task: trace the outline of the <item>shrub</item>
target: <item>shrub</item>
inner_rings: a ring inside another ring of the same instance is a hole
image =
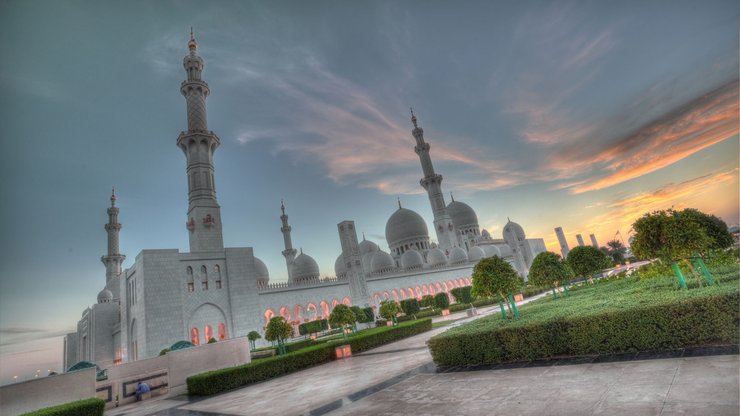
[[[351,309],[355,317],[356,322],[363,323],[373,322],[372,321],[374,317],[373,312],[371,307],[363,308],[358,307],[360,306],[352,306]]]
[[[380,327],[387,326],[387,320],[385,319],[379,319],[375,321],[375,325],[376,327]]]
[[[316,333],[329,329],[328,322],[325,318],[321,320],[316,320],[305,323],[299,325],[299,334],[304,335]]]
[[[216,343],[218,341],[215,338],[211,337],[208,341],[207,343],[210,344]]]
[[[476,365],[542,359],[559,356],[571,356],[618,353],[629,351],[653,351],[697,345],[724,343],[738,344],[740,340],[738,332],[740,294],[736,282],[699,289],[695,295],[687,296],[685,292],[675,290],[675,284],[670,277],[639,282],[634,278],[628,277],[598,284],[611,287],[606,291],[589,285],[573,291],[572,301],[577,305],[561,305],[554,309],[550,297],[528,305],[530,317],[517,321],[502,321],[496,316],[482,318],[434,337],[428,342],[434,361],[441,366]]]
[[[434,304],[434,296],[432,295],[424,295],[421,300],[420,302],[420,306],[425,308],[428,307],[432,307]]]
[[[309,339],[298,341],[291,343],[285,344],[285,349],[287,353],[288,353],[300,350],[311,346],[316,344],[317,342],[313,340]]]
[[[455,299],[456,303],[471,303],[472,299],[471,286],[463,286],[465,287],[454,288],[449,291]]]
[[[441,310],[439,309],[434,308],[430,308],[428,309],[422,310],[415,314],[414,316],[418,319],[440,315],[441,315]]]
[[[160,351],[159,356],[162,356],[171,351],[170,350],[169,348],[165,348]]]
[[[343,340],[334,340],[280,356],[271,357],[252,362],[241,366],[225,368],[196,375],[187,378],[188,395],[210,395],[237,388],[246,385],[266,380],[308,367],[326,362],[334,359],[334,347],[345,344]],[[425,319],[405,323],[392,327],[375,328],[361,332],[348,340],[354,353],[361,352],[371,348],[431,330],[431,319]]]
[[[398,303],[392,300],[386,300],[381,302],[379,312],[380,316],[387,320],[391,320],[395,317],[402,312],[400,307]]]
[[[22,416],[103,416],[105,409],[105,401],[97,398],[89,398],[51,407],[44,408],[39,410],[23,414]]]
[[[445,293],[439,293],[435,295],[434,300],[434,304],[435,308],[440,309],[446,309],[448,308],[450,304],[448,295]]]
[[[470,304],[462,303],[457,303],[449,306],[448,310],[449,309],[451,313],[453,312],[457,312],[469,309],[470,308]]]
[[[606,254],[600,250],[592,246],[579,246],[573,248],[568,254],[567,259],[567,263],[575,274],[588,278],[589,282],[593,282],[593,275],[606,268],[611,267],[611,262]]]
[[[560,256],[554,253],[546,251],[538,254],[534,259],[530,268],[528,277],[531,284],[538,287],[551,288],[567,283],[571,276],[570,271]]]
[[[417,299],[413,298],[401,300],[400,304],[401,308],[406,315],[411,315],[419,311],[420,311],[420,305]]]
[[[339,304],[334,307],[329,318],[329,322],[333,328],[344,328],[353,325],[356,321],[356,316],[354,312],[347,305],[343,304]]]

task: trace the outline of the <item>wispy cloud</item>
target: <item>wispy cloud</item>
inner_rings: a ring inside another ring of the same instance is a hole
[[[606,188],[644,175],[670,165],[708,147],[738,134],[738,82],[734,81],[710,92],[630,134],[606,144],[604,148],[594,153],[588,153],[588,147],[573,145],[555,155],[553,165],[558,169],[567,169],[577,165],[598,167],[598,172],[586,181],[574,184],[569,187],[573,193],[581,193]]]
[[[0,328],[0,346],[10,345],[29,341],[56,337],[65,335],[74,330],[70,328],[63,330],[52,330],[27,327],[10,327],[8,328]]]

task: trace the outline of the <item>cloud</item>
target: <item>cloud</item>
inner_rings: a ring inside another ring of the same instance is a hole
[[[612,141],[596,153],[590,155],[583,146],[572,146],[556,155],[554,159],[555,166],[561,169],[580,164],[585,160],[585,165],[598,166],[598,174],[587,180],[569,187],[573,193],[581,193],[606,188],[644,175],[670,165],[708,147],[738,134],[738,81],[733,81],[698,98],[630,134]]]
[[[35,340],[58,337],[74,331],[74,329],[70,328],[63,330],[51,330],[27,327],[11,327],[7,328],[0,328],[0,346],[4,346],[21,343],[31,340]]]

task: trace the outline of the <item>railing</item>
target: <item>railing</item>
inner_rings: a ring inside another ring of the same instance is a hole
[[[298,288],[305,288],[327,286],[346,283],[348,279],[344,278],[330,277],[326,277],[322,279],[304,281],[294,282],[280,282],[264,284],[258,284],[257,288],[259,292],[290,290]]]

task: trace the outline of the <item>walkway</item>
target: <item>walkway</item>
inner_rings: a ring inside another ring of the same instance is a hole
[[[106,415],[144,416],[149,415],[169,416],[246,415],[404,415],[495,414],[497,409],[508,414],[694,414],[701,410],[701,414],[739,414],[738,377],[740,370],[738,355],[666,359],[597,364],[568,365],[436,374],[426,343],[430,337],[446,330],[447,326],[371,350],[344,360],[339,360],[205,399],[189,400],[184,396],[173,399],[163,399],[112,409]],[[497,306],[479,309],[482,314],[497,313]],[[456,325],[476,318],[467,318],[451,325]],[[453,319],[465,314],[454,314]]]

